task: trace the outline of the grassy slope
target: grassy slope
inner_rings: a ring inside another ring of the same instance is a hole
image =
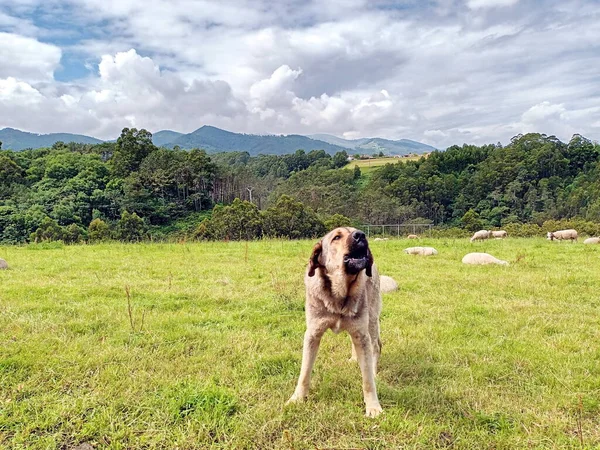
[[[539,238],[470,244],[465,240],[420,240],[419,244],[433,244],[441,254],[425,259],[402,254],[402,249],[416,241],[373,241],[372,248],[381,271],[398,279],[401,290],[385,296],[382,323],[383,352],[377,388],[386,414],[375,420],[364,419],[358,366],[349,363],[350,345],[348,336],[326,334],[315,368],[312,396],[306,404],[283,408],[293,389],[299,369],[304,326],[302,276],[312,242],[265,241],[248,244],[248,262],[244,262],[245,243],[77,246],[49,249],[34,247],[0,247],[0,256],[13,266],[0,274],[0,448],[64,448],[85,441],[103,448],[271,448],[294,449],[335,448],[434,448],[454,444],[454,448],[579,448],[578,421],[583,429],[584,447],[600,446],[600,302],[598,298],[600,247],[548,242]],[[464,267],[459,261],[467,251],[486,251],[514,263],[509,267]],[[136,330],[145,311],[143,331],[131,330],[123,286],[130,285]]]
[[[352,161],[346,166],[344,168],[352,169],[356,166],[360,167],[362,171],[369,171],[387,164],[394,164],[401,163],[412,160],[417,160],[421,158],[421,156],[415,156],[417,157],[395,158],[381,158],[362,160],[356,160]]]

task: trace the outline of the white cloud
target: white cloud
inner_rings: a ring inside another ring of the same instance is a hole
[[[490,8],[505,7],[514,5],[520,1],[518,0],[468,0],[467,3],[468,7],[472,9],[483,9]]]
[[[522,118],[523,122],[533,124],[551,118],[560,119],[565,112],[565,107],[561,104],[552,104],[547,101],[543,102],[533,106],[526,111],[522,114]]]
[[[104,55],[99,66],[99,78],[88,80],[87,85],[75,87],[65,86],[61,89],[49,90],[45,95],[30,85],[12,78],[0,80],[0,124],[40,132],[55,132],[59,121],[61,131],[84,132],[103,138],[114,138],[124,126],[137,126],[155,130],[166,128],[193,130],[204,120],[230,127],[238,114],[245,114],[245,105],[234,97],[228,84],[223,81],[195,81],[187,83],[174,73],[162,72],[150,58],[140,56],[133,50],[112,56]],[[87,128],[78,129],[82,125]]]
[[[224,2],[181,0],[149,0],[142,9],[135,0],[26,0],[3,0],[0,27],[10,33],[0,33],[1,124],[38,132],[66,130],[114,138],[122,127],[133,124],[153,130],[168,128],[188,132],[206,123],[240,132],[305,133],[325,132],[352,137],[371,136],[423,140],[437,146],[470,143],[506,142],[516,133],[538,130],[567,140],[574,131],[593,139],[599,139],[600,57],[596,49],[600,36],[600,14],[593,1],[577,0],[533,2],[512,0],[437,0],[435,9],[427,10],[418,2],[405,2],[400,6],[386,0],[291,1],[235,0]],[[59,82],[53,78],[64,54],[83,60],[93,68],[83,79]],[[65,38],[65,28],[36,28],[29,19],[35,11],[42,11],[47,23],[74,23],[66,31],[82,34],[71,42]]]
[[[0,78],[12,77],[27,81],[51,80],[53,77],[53,73],[59,65],[62,53],[60,48],[55,46],[39,42],[35,39],[12,33],[0,32]]]
[[[6,101],[17,102],[24,105],[32,106],[41,101],[44,97],[40,94],[41,93],[25,82],[19,81],[12,77],[4,79],[0,79],[0,101]]]

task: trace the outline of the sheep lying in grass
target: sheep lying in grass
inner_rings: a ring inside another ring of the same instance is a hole
[[[490,238],[492,236],[492,232],[487,230],[482,230],[475,232],[473,236],[470,238],[470,242],[473,242],[477,240],[482,240]]]
[[[583,243],[586,244],[600,244],[600,237],[592,237],[585,239]]]
[[[469,253],[462,258],[462,263],[466,264],[479,265],[491,264],[506,265],[510,264],[506,261],[500,260],[489,254],[485,253]]]
[[[375,238],[372,240],[377,241],[386,241],[389,239],[387,238],[381,238],[377,237],[379,238]]]
[[[382,293],[386,293],[390,292],[395,291],[398,289],[398,285],[396,281],[392,278],[388,276],[382,275],[380,277],[380,290]]]
[[[547,239],[552,241],[553,240],[570,240],[574,243],[578,237],[577,231],[573,229],[566,229],[568,230],[563,230],[552,232],[547,232]]]
[[[6,261],[5,260],[0,258],[0,270],[4,270],[8,269],[8,265]]]
[[[413,255],[427,256],[436,255],[438,254],[438,252],[435,248],[431,247],[411,247],[403,250],[404,252],[405,253]]]
[[[414,234],[410,234],[406,237],[409,239],[418,239],[418,235]]]
[[[507,237],[507,232],[504,230],[499,230],[495,231],[492,231],[492,237],[499,239],[502,239]]]

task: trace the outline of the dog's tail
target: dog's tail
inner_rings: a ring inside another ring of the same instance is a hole
[[[387,293],[395,291],[398,289],[398,283],[391,277],[383,275],[381,275],[380,278],[380,291],[383,293]]]

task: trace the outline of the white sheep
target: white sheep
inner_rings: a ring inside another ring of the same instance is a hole
[[[478,265],[493,264],[504,265],[508,266],[510,264],[506,261],[500,260],[489,254],[485,253],[469,253],[462,258],[462,263],[467,264]]]
[[[570,240],[574,242],[578,239],[577,231],[573,229],[566,229],[568,230],[563,230],[552,232],[547,232],[547,239],[552,241],[553,240]]]
[[[376,237],[378,238],[374,238],[373,241],[386,241],[389,239],[387,238],[382,238]]]
[[[382,293],[386,293],[390,292],[395,291],[398,289],[398,285],[396,281],[391,277],[383,275],[381,275],[380,278],[380,289]]]
[[[492,237],[499,239],[502,239],[507,237],[507,232],[504,230],[498,230],[490,232],[492,233]]]
[[[586,244],[600,244],[600,237],[592,237],[585,239],[583,243]]]
[[[470,238],[470,242],[473,242],[477,240],[482,240],[490,238],[492,236],[492,232],[487,230],[482,230],[475,232],[473,236]]]
[[[8,269],[8,265],[6,261],[5,260],[0,258],[0,270],[4,270]]]
[[[418,235],[414,234],[410,234],[406,237],[409,239],[418,239]]]
[[[438,254],[438,252],[435,248],[431,247],[411,247],[403,250],[404,252],[405,253],[413,255],[427,256],[436,255]]]

